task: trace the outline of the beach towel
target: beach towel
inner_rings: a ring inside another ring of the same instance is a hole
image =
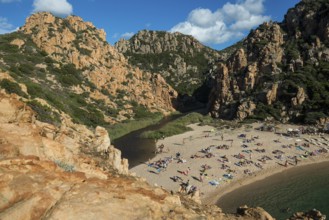
[[[213,180],[209,181],[209,184],[213,186],[215,186],[219,185],[219,182],[216,180]]]
[[[300,146],[296,146],[297,151],[298,150],[300,150],[305,151],[303,150],[305,149]]]

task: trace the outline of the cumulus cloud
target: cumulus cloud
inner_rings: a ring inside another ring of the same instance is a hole
[[[34,0],[33,5],[34,9],[33,12],[50,12],[55,15],[60,16],[66,16],[72,14],[73,10],[73,8],[71,4],[65,0]]]
[[[0,34],[3,34],[12,32],[16,30],[18,29],[16,28],[14,28],[14,26],[8,22],[7,18],[1,17],[0,18]]]
[[[123,34],[122,33],[121,37],[127,39],[131,38],[134,34],[133,32],[127,32]]]
[[[223,7],[218,9],[214,12],[208,9],[200,8],[192,10],[189,14],[187,20],[176,25],[169,31],[174,32],[179,32],[193,36],[204,43],[217,44],[224,43],[230,40],[239,38],[244,36],[244,32],[270,19],[270,17],[263,15],[264,11],[264,6],[263,4],[265,0],[239,0],[234,4],[228,2]]]
[[[0,3],[7,3],[18,2],[21,0],[0,0]]]

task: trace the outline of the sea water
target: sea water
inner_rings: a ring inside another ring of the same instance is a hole
[[[279,220],[288,218],[294,213],[298,211],[307,211],[314,208],[319,210],[329,218],[329,161],[317,164],[307,165],[290,169],[251,184],[242,187],[221,197],[217,203],[218,206],[222,208],[223,211],[229,213],[236,212],[236,208],[242,205],[248,205],[248,207],[262,207],[274,217]]]

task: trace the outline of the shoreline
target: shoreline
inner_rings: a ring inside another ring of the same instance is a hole
[[[289,167],[275,167],[264,170],[254,174],[255,175],[247,177],[239,179],[238,179],[230,184],[229,184],[206,196],[201,200],[202,204],[209,205],[216,204],[219,199],[223,196],[228,194],[242,187],[253,184],[270,177],[276,174],[278,174],[291,169],[302,169],[307,166],[312,165],[314,165],[324,163],[329,163],[329,155],[325,156],[327,157],[323,157],[317,160],[311,160],[303,162],[298,165]]]
[[[179,190],[179,185],[183,182],[187,182],[198,189],[200,193],[200,198],[203,204],[216,204],[220,197],[241,187],[261,180],[278,173],[294,167],[299,168],[306,165],[329,161],[329,153],[316,154],[305,159],[303,155],[306,152],[315,152],[323,148],[328,149],[329,141],[329,135],[325,133],[322,137],[315,135],[301,135],[301,137],[288,137],[276,132],[261,131],[256,129],[263,125],[262,123],[255,123],[251,125],[245,125],[239,128],[226,128],[218,130],[211,126],[199,126],[196,124],[189,125],[193,130],[185,133],[165,138],[157,142],[157,147],[164,145],[163,153],[157,154],[149,162],[138,165],[130,169],[130,173],[135,173],[139,176],[146,179],[150,184],[158,185],[169,191],[175,192]],[[295,125],[279,124],[276,129],[283,131],[290,127],[295,130],[299,126]],[[169,160],[164,168],[154,166],[160,161]],[[298,158],[298,164],[295,166],[293,157]],[[182,181],[172,181],[176,175]],[[227,178],[227,174],[232,175],[233,180]],[[180,154],[180,162],[176,156],[177,152]],[[205,165],[211,167],[208,169],[203,169]],[[203,151],[209,149],[209,155]],[[207,174],[205,176],[201,175],[201,171]],[[191,159],[191,155],[196,156]]]

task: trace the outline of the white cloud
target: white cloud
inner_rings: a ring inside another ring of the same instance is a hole
[[[127,39],[131,38],[134,34],[134,32],[127,32],[123,34],[122,33],[121,37]]]
[[[118,38],[119,37],[119,33],[114,33],[112,36],[112,38]]]
[[[7,18],[1,17],[0,18],[0,34],[3,34],[12,32],[18,29],[17,28],[13,28],[15,27],[11,24],[9,23],[8,22]]]
[[[34,0],[33,5],[34,9],[33,12],[50,12],[58,16],[66,16],[72,14],[73,10],[73,8],[71,4],[65,0]]]
[[[16,2],[20,2],[20,0],[0,0],[0,3],[7,3]]]
[[[204,43],[218,44],[226,42],[233,39],[241,38],[245,32],[258,25],[270,19],[270,17],[263,15],[264,10],[264,6],[263,4],[265,0],[239,0],[234,4],[228,2],[222,7],[213,12],[211,10],[202,8],[195,9],[189,13],[187,20],[176,25],[169,31],[174,32],[179,32],[193,36]]]

